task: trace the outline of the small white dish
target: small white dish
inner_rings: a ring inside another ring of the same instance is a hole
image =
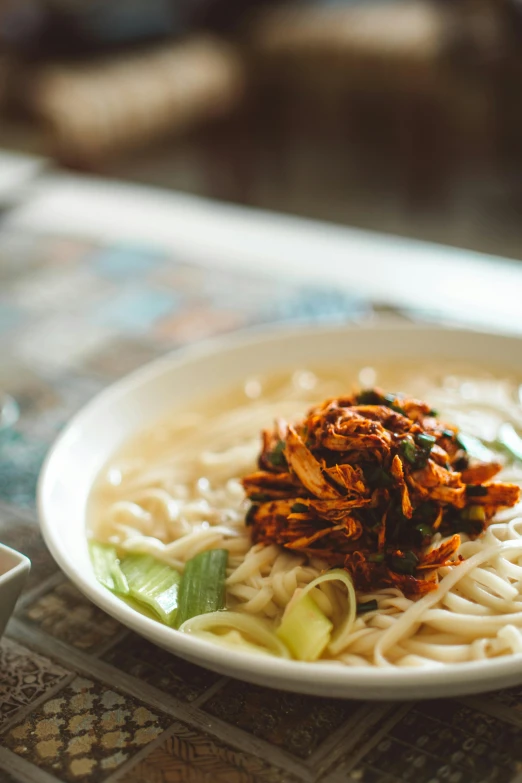
[[[348,667],[341,664],[303,663],[226,650],[201,639],[175,631],[139,613],[98,584],[89,559],[86,536],[86,506],[91,487],[100,469],[125,441],[191,398],[195,390],[203,390],[210,395],[224,390],[254,374],[358,360],[370,364],[393,360],[459,359],[486,366],[507,366],[522,374],[522,342],[519,338],[467,331],[405,325],[382,326],[332,327],[287,330],[279,328],[220,338],[161,359],[136,372],[99,395],[74,418],[56,442],[45,463],[39,482],[39,511],[43,535],[57,563],[88,598],[125,625],[173,653],[224,674],[271,687],[335,697],[375,699],[404,699],[451,696],[486,691],[522,683],[522,654],[472,662],[417,668],[382,668]]]
[[[14,609],[17,600],[27,580],[30,570],[31,564],[27,557],[0,543],[0,637],[2,636],[8,621]]]

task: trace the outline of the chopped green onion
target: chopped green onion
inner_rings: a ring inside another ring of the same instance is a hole
[[[364,475],[366,480],[372,488],[385,488],[393,485],[393,479],[380,465],[368,465],[363,469]]]
[[[462,510],[460,516],[462,519],[470,521],[483,522],[486,520],[486,513],[484,507],[479,505],[472,505]]]
[[[278,467],[286,467],[287,463],[284,454],[285,445],[284,441],[280,440],[276,445],[272,451],[267,454],[267,459],[273,466]]]
[[[400,449],[402,453],[405,458],[411,465],[415,466],[417,459],[417,451],[413,442],[410,439],[406,438],[400,442]]]
[[[361,393],[356,397],[356,403],[363,405],[378,405],[383,403],[383,397],[374,390],[372,389],[361,391]]]
[[[420,533],[423,538],[428,537],[432,537],[433,533],[432,528],[431,526],[425,523],[422,523],[417,525],[415,529]]]
[[[368,601],[357,604],[357,613],[358,615],[374,611],[378,609],[378,604],[377,600],[373,599]]]
[[[432,449],[436,442],[436,438],[430,434],[420,433],[416,437],[416,441],[419,447],[415,462],[415,467],[418,469],[425,467],[430,456]]]
[[[291,508],[291,512],[296,513],[304,513],[308,512],[308,508],[305,504],[298,502],[297,502],[293,504]]]
[[[435,437],[426,433],[420,433],[416,435],[416,440],[418,445],[431,450],[436,441]]]
[[[421,522],[432,522],[436,519],[438,512],[438,508],[434,503],[429,501],[425,501],[418,506],[415,510],[415,519],[419,518]]]
[[[389,394],[384,394],[384,404],[391,409],[405,416],[405,411],[401,406],[397,404],[397,395]]]
[[[413,575],[417,567],[419,560],[413,551],[407,551],[400,555],[393,555],[390,559],[390,568],[397,573]]]
[[[447,438],[452,439],[454,439],[456,437],[456,433],[452,430],[448,429],[444,429],[442,432],[442,435]]]
[[[480,497],[487,496],[488,492],[488,488],[484,486],[478,485],[466,485],[466,495],[469,497]]]
[[[144,605],[153,611],[163,623],[170,626],[174,623],[178,607],[178,595],[181,575],[167,564],[149,555],[143,554],[129,554],[121,561],[121,568],[127,580],[128,586],[128,595],[140,604]]]
[[[319,658],[329,642],[333,625],[320,609],[311,595],[307,593],[298,595],[294,603],[290,603],[276,632],[277,637],[286,645],[296,659],[304,661],[314,661]]]
[[[384,562],[385,557],[385,553],[373,553],[368,556],[368,561],[376,563],[380,563]]]
[[[223,549],[217,549],[202,552],[187,562],[181,582],[179,598],[179,609],[175,624],[178,628],[189,619],[202,614],[219,611],[225,607],[225,580],[228,551]]]
[[[125,596],[129,591],[127,580],[120,566],[120,561],[115,547],[111,545],[92,540],[89,543],[89,551],[95,575],[98,581],[110,590],[118,593]]]
[[[265,493],[253,493],[250,497],[249,499],[254,502],[261,503],[270,501],[271,499],[270,495]]]
[[[474,444],[475,440],[479,446],[483,445],[479,441],[471,436],[468,437],[462,433],[457,433],[459,434],[455,434],[455,440],[458,446],[463,450],[467,452],[468,450],[468,446],[471,445],[470,451],[473,451]]]
[[[362,391],[356,398],[356,403],[363,405],[384,405],[395,411],[404,415],[404,410],[397,403],[398,396],[393,394],[386,394],[382,395],[371,389]]]

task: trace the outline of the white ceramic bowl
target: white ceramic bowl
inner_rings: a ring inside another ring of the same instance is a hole
[[[29,574],[30,568],[30,562],[27,557],[4,545],[0,544],[0,637],[2,636],[8,621],[14,609],[17,600],[25,584]]]
[[[86,596],[119,621],[172,653],[222,673],[264,685],[313,694],[366,699],[405,699],[473,693],[522,683],[522,655],[429,668],[379,669],[293,662],[227,650],[169,628],[147,618],[111,594],[96,581],[89,558],[85,534],[87,498],[98,471],[121,444],[189,398],[195,390],[209,392],[223,390],[253,374],[354,359],[378,364],[379,360],[429,358],[465,359],[488,367],[496,363],[522,371],[522,342],[515,337],[402,325],[396,326],[315,328],[304,330],[266,330],[214,340],[163,358],[130,375],[97,397],[71,421],[52,449],[43,469],[39,486],[39,511],[44,538],[59,565]]]

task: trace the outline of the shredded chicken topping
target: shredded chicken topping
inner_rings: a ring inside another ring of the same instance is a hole
[[[437,569],[455,560],[462,532],[473,538],[482,534],[500,507],[512,507],[519,499],[519,486],[490,480],[502,469],[500,463],[473,463],[460,440],[457,428],[440,423],[427,403],[374,389],[346,397],[326,400],[293,425],[281,420],[262,434],[262,449],[258,462],[259,470],[243,479],[243,485],[252,505],[246,517],[254,542],[273,543],[325,560],[331,567],[344,567],[352,574],[356,588],[366,591],[394,585],[410,596],[418,596],[438,587]],[[435,545],[433,538],[438,532],[444,538]]]

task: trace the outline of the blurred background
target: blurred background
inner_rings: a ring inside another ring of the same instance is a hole
[[[263,0],[0,0],[0,148],[46,155],[69,169],[295,214],[518,258],[522,257],[522,2],[515,0],[315,0],[288,2]]]

